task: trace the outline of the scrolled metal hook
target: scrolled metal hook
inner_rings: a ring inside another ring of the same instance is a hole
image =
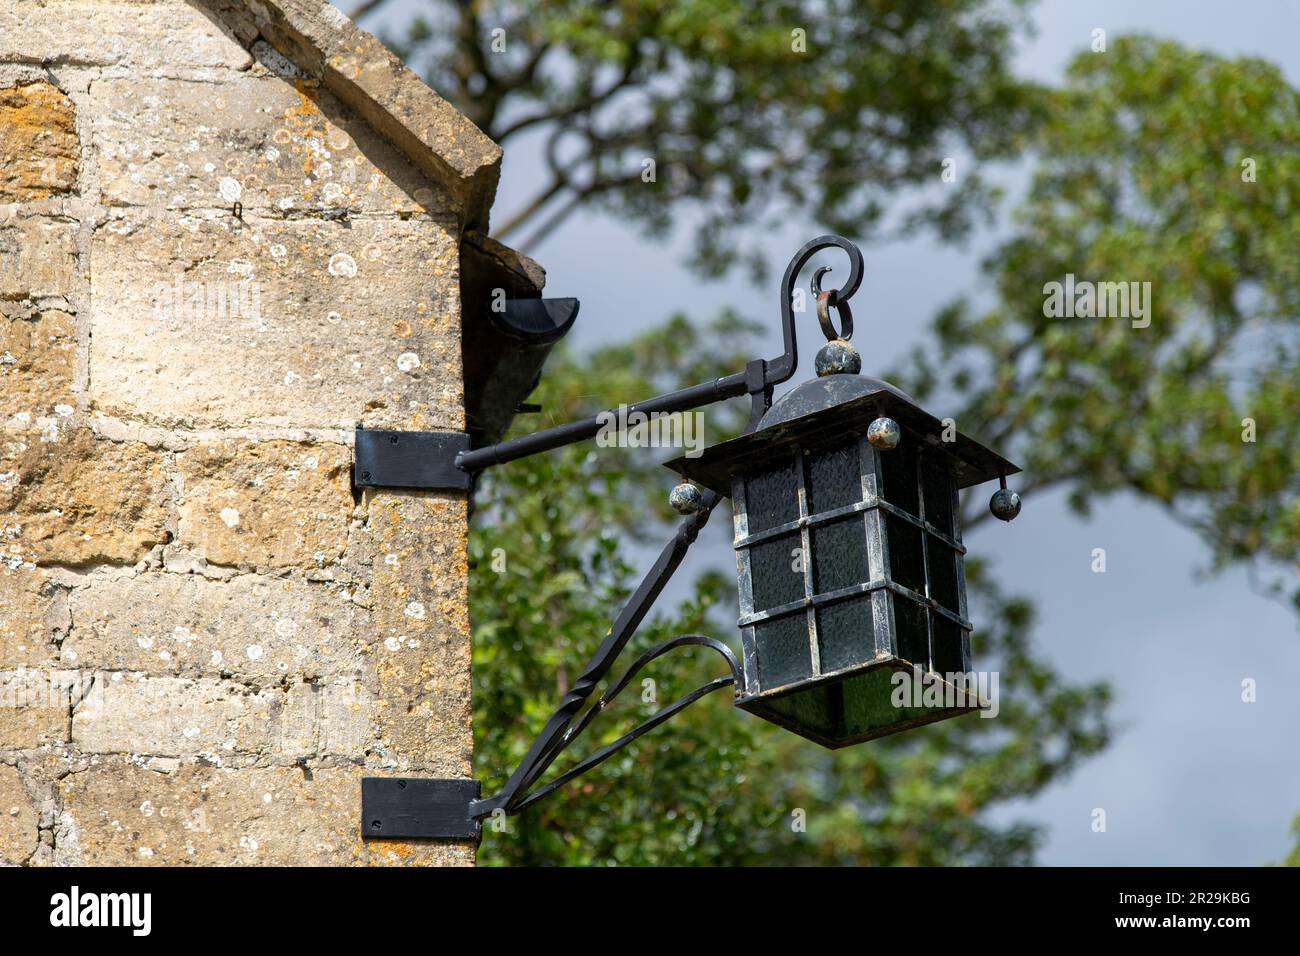
[[[814,274],[811,281],[811,290],[815,298],[820,298],[823,293],[821,285],[821,278],[825,274],[833,271],[832,267],[826,266],[822,266],[815,270]],[[838,302],[838,289],[828,290],[827,294],[830,298],[830,304],[833,305]]]
[[[850,259],[850,273],[847,281],[837,290],[821,290],[821,277],[829,270],[825,267],[818,268],[813,280],[813,290],[820,303],[821,297],[826,296],[826,317],[820,324],[828,338],[847,338],[852,332],[852,318],[846,302],[858,291],[863,275],[863,257],[857,246],[846,238],[834,235],[824,235],[810,241],[797,252],[788,265],[781,286],[782,327],[785,349],[784,354],[768,364],[768,382],[778,384],[792,377],[797,367],[797,345],[793,307],[794,286],[800,272],[814,254],[824,249],[835,247],[844,251]],[[829,317],[829,309],[832,305],[840,312],[842,329],[837,333]]]

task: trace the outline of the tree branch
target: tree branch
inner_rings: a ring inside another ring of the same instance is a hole
[[[350,13],[349,16],[354,22],[374,11],[379,7],[387,2],[387,0],[362,0],[364,1],[356,5]]]
[[[594,111],[623,89],[633,84],[634,75],[641,62],[641,53],[634,49],[629,57],[619,78],[605,90],[599,93],[593,93],[560,110],[543,111],[521,118],[493,136],[498,143],[503,143],[508,137],[532,126],[548,122],[560,122],[578,115]]]
[[[638,173],[625,176],[596,181],[576,191],[573,196],[522,243],[520,247],[525,253],[537,245],[574,212],[586,200],[595,195],[639,179]]]
[[[559,178],[555,178],[548,187],[538,193],[517,212],[510,216],[504,224],[494,231],[493,238],[501,241],[539,211],[548,202],[569,185],[566,180]]]

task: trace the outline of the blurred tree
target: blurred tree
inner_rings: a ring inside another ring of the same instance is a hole
[[[933,182],[947,157],[1010,155],[1032,110],[1033,90],[1007,72],[1012,41],[1028,0],[774,0],[760,4],[742,0],[538,0],[525,4],[492,0],[425,0],[403,32],[387,41],[440,92],[508,151],[522,135],[539,135],[543,160],[531,198],[496,222],[497,235],[527,252],[581,206],[600,205],[660,236],[690,210],[699,224],[693,264],[715,274],[752,253],[743,231],[797,211],[832,230],[860,236],[872,228],[901,188]],[[912,223],[930,221],[946,235],[960,235],[987,206],[989,191],[969,163],[962,184],[941,207],[917,212]],[[353,15],[370,15],[383,8],[386,0],[365,0]]]
[[[1280,865],[1291,867],[1300,867],[1300,815],[1297,815],[1292,822],[1290,830],[1292,836],[1295,840],[1295,844]]]
[[[1070,504],[1082,515],[1105,496],[1126,490],[1158,504],[1207,542],[1215,569],[1244,562],[1264,592],[1281,597],[1297,586],[1300,548],[1300,265],[1300,99],[1275,65],[1253,58],[1226,59],[1141,35],[1116,40],[1107,54],[1076,57],[1032,142],[1037,165],[1011,237],[985,261],[997,301],[982,312],[965,299],[945,309],[934,325],[937,339],[917,348],[901,376],[916,394],[957,410],[961,428],[1010,453],[1026,470],[1023,492],[1068,487]],[[1071,274],[1079,280],[1151,283],[1146,318],[1056,318],[1045,315],[1046,285]],[[968,517],[972,523],[987,517],[980,501]],[[1300,610],[1300,588],[1288,595]]]

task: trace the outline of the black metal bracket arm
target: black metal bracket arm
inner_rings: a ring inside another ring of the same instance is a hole
[[[356,430],[355,487],[405,488],[448,491],[465,490],[471,487],[476,474],[486,468],[593,438],[619,410],[612,409],[590,417],[476,449],[470,449],[467,436],[459,432],[403,432]],[[818,251],[838,246],[850,259],[850,276],[842,288],[824,293],[831,305],[839,306],[847,316],[847,299],[857,291],[863,275],[863,259],[857,247],[843,237],[828,235],[809,241],[790,261],[782,281],[782,331],[785,352],[774,360],[751,360],[743,371],[626,406],[627,413],[662,414],[691,410],[746,394],[764,396],[769,404],[773,387],[793,377],[798,365],[793,298],[795,283],[801,270]],[[813,292],[820,295],[820,278],[825,269],[818,269]],[[845,336],[851,329],[846,320]]]
[[[407,778],[365,778],[362,782],[363,806],[362,837],[374,839],[476,839],[484,817],[515,814],[593,767],[704,696],[730,685],[744,692],[744,672],[725,643],[699,635],[681,635],[647,650],[595,703],[583,711],[597,684],[604,678],[657,599],[722,497],[716,491],[705,491],[699,509],[685,518],[615,620],[610,630],[499,793],[480,799],[475,780],[422,780]],[[468,435],[449,432],[388,432],[357,430],[354,482],[357,486],[465,490],[481,469],[595,437],[611,413],[603,414],[474,450],[468,449]],[[858,289],[862,276],[862,257],[855,245],[837,236],[824,236],[807,243],[789,263],[782,283],[782,319],[785,353],[775,361],[751,360],[742,372],[663,395],[627,407],[647,414],[683,411],[746,394],[751,397],[751,413],[745,432],[753,431],[771,404],[774,386],[793,376],[797,363],[793,300],[794,284],[801,269],[817,251],[835,246],[850,254],[851,274],[843,288],[822,293],[816,280],[813,293],[840,309],[845,334],[849,334],[846,300]],[[730,673],[712,680],[656,712],[641,724],[538,788],[534,785],[558,757],[643,667],[666,652],[682,646],[703,646],[718,652],[728,664]]]

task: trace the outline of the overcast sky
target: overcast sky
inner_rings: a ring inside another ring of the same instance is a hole
[[[1289,847],[1288,824],[1300,808],[1300,764],[1296,739],[1300,724],[1300,629],[1293,613],[1251,591],[1241,571],[1206,579],[1207,552],[1194,536],[1173,524],[1156,507],[1125,497],[1109,500],[1086,522],[1069,514],[1059,493],[1029,497],[1020,518],[1010,526],[984,522],[967,540],[972,550],[993,556],[1001,579],[1038,602],[1035,644],[1064,675],[1076,681],[1110,680],[1118,695],[1113,713],[1119,736],[1105,752],[1033,800],[999,810],[999,819],[1027,818],[1047,827],[1042,863],[1092,865],[1251,865],[1279,860]],[[738,274],[718,283],[703,283],[683,266],[690,239],[685,230],[666,243],[647,243],[635,230],[596,213],[573,218],[532,253],[548,270],[548,294],[581,298],[583,311],[571,336],[579,346],[627,336],[680,309],[698,317],[712,316],[724,303],[772,324],[765,355],[778,354],[776,277],[756,289]],[[1258,55],[1281,65],[1292,85],[1300,81],[1300,4],[1283,0],[1161,0],[1090,2],[1042,0],[1030,10],[1037,34],[1023,44],[1016,63],[1021,73],[1044,81],[1058,81],[1069,58],[1087,46],[1097,26],[1112,38],[1124,32],[1150,32],[1225,55]],[[867,276],[855,301],[856,343],[873,343],[868,372],[881,370],[924,337],[925,325],[940,305],[960,294],[981,291],[977,262],[998,238],[994,231],[965,249],[946,248],[928,240],[865,248]],[[501,219],[536,188],[536,153],[526,144],[508,150],[495,214]],[[778,270],[804,241],[826,230],[809,220],[762,240]],[[720,532],[690,561],[735,567]],[[1091,573],[1091,553],[1098,546],[1106,549],[1108,573]],[[1241,681],[1249,676],[1258,684],[1258,702],[1241,702]],[[398,0],[384,21],[399,20],[418,0]],[[1106,809],[1107,832],[1091,830],[1093,808]]]

